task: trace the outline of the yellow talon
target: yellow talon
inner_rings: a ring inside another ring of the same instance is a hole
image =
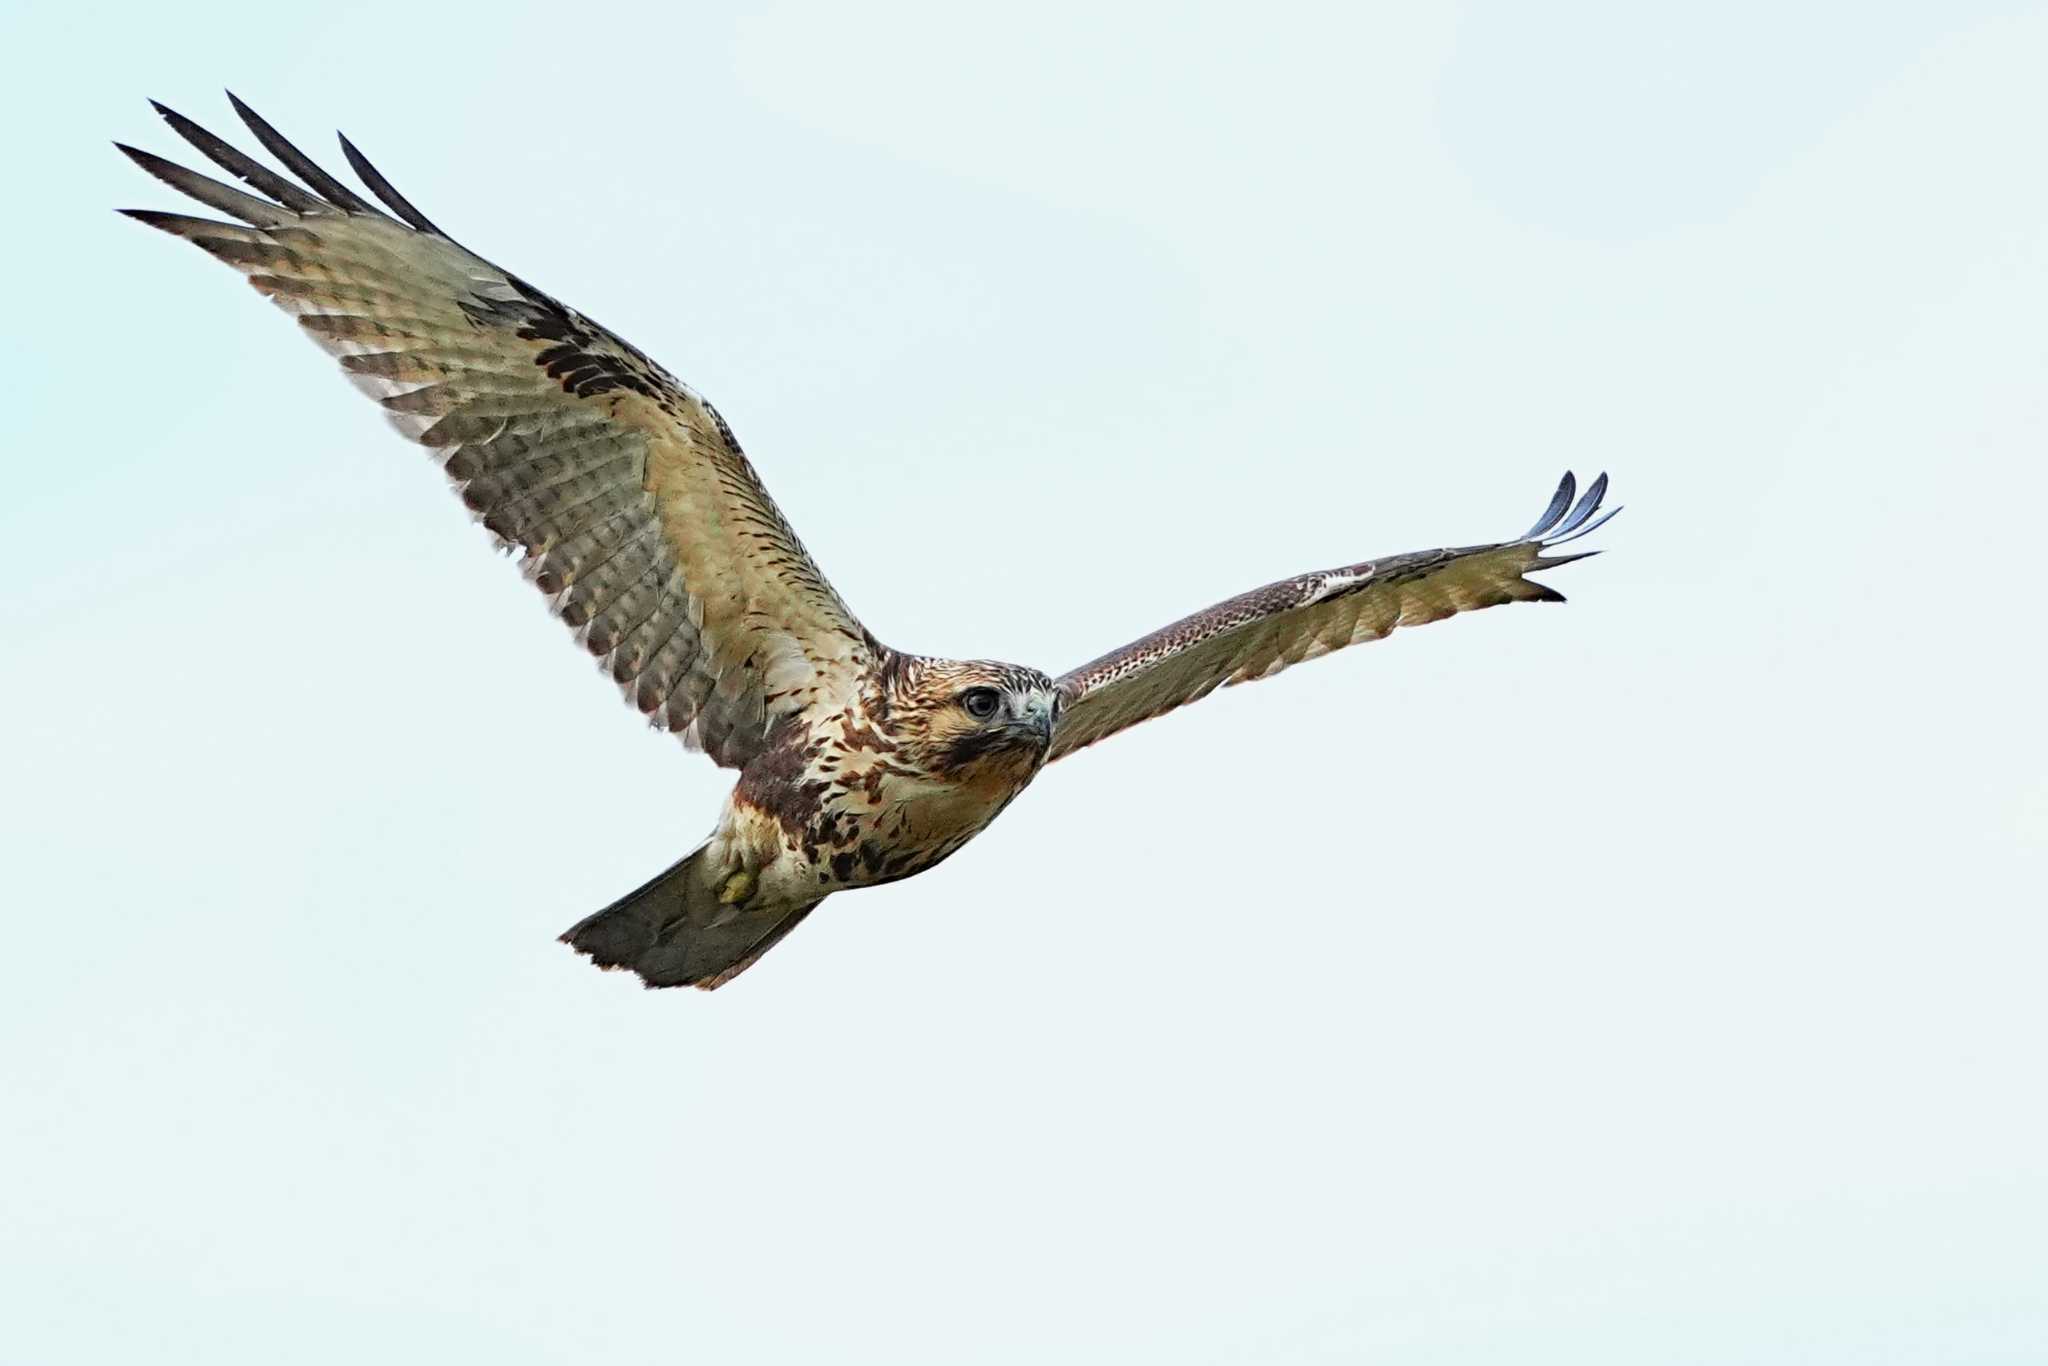
[[[755,878],[753,872],[743,869],[728,878],[718,897],[719,903],[723,905],[732,905],[743,901],[752,894],[755,887]]]

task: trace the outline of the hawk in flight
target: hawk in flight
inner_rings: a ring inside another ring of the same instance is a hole
[[[245,189],[122,145],[138,166],[228,220],[139,209],[124,213],[203,248],[289,313],[406,435],[433,451],[465,502],[641,712],[739,776],[708,840],[643,886],[569,929],[561,938],[605,967],[629,967],[650,986],[717,987],[744,971],[832,893],[906,878],[938,864],[986,827],[1049,762],[1208,694],[1396,629],[1508,602],[1562,601],[1560,593],[1525,576],[1590,554],[1544,554],[1601,526],[1604,474],[1579,495],[1570,473],[1530,531],[1510,541],[1401,554],[1282,580],[1207,608],[1057,677],[1021,665],[911,655],[883,645],[863,626],[808,555],[714,407],[619,336],[450,239],[393,187],[344,136],[340,148],[376,203],[322,169],[237,99],[235,112],[295,181],[159,104],[171,128]]]

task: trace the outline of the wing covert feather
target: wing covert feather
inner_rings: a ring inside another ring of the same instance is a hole
[[[1253,681],[1348,645],[1381,638],[1398,627],[1428,623],[1462,612],[1518,601],[1564,601],[1561,593],[1524,575],[1573,562],[1594,551],[1546,557],[1544,550],[1584,536],[1620,509],[1596,517],[1608,485],[1602,474],[1574,504],[1576,480],[1568,473],[1536,527],[1512,542],[1409,553],[1283,580],[1248,592],[1182,619],[1067,673],[1057,681],[1062,703],[1048,762],[1137,724],[1203,698],[1218,687]]]
[[[759,750],[767,728],[786,713],[851,697],[880,650],[811,560],[717,411],[620,337],[444,236],[343,138],[344,156],[391,215],[339,184],[236,100],[256,139],[310,187],[309,191],[160,104],[156,107],[175,131],[255,194],[123,146],[141,168],[237,223],[134,209],[125,213],[208,250],[291,315],[405,435],[435,451],[467,506],[522,567],[639,710],[726,766],[741,766]]]

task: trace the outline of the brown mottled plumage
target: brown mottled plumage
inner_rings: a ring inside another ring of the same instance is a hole
[[[648,985],[716,987],[752,964],[829,894],[912,876],[950,856],[999,814],[1049,761],[1211,692],[1404,626],[1511,601],[1562,601],[1526,574],[1582,557],[1541,553],[1598,527],[1604,474],[1578,499],[1569,473],[1537,526],[1512,542],[1407,554],[1282,581],[1215,605],[1056,679],[1020,665],[911,656],[884,647],[859,623],[803,549],[715,408],[619,337],[447,238],[342,138],[343,154],[383,208],[355,194],[230,95],[256,140],[303,182],[303,187],[159,104],[172,128],[255,195],[125,146],[143,169],[234,222],[141,210],[123,212],[208,250],[290,314],[408,436],[436,452],[463,499],[643,714],[741,775],[710,838],[667,871],[562,936],[603,966],[633,968]]]

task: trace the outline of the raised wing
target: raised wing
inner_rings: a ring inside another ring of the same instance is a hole
[[[326,173],[237,99],[234,106],[257,140],[304,183],[302,187],[160,104],[156,109],[193,147],[258,193],[253,195],[128,146],[120,149],[153,175],[237,223],[134,209],[128,215],[190,241],[242,272],[257,290],[286,310],[408,436],[435,451],[468,506],[505,548],[517,549],[525,572],[644,714],[725,765],[739,767],[761,749],[766,730],[785,714],[849,700],[881,650],[822,576],[713,407],[618,336],[453,242],[392,188],[344,137],[343,152],[383,210]]]
[[[1289,579],[1242,594],[1174,623],[1060,677],[1061,710],[1048,760],[1062,757],[1109,735],[1206,696],[1218,687],[1264,678],[1292,665],[1362,641],[1380,639],[1397,627],[1431,622],[1462,612],[1517,601],[1564,601],[1561,593],[1524,575],[1579,560],[1597,551],[1545,557],[1542,551],[1588,534],[1621,509],[1597,516],[1609,482],[1603,473],[1574,504],[1576,480],[1567,472],[1546,511],[1531,530],[1512,542],[1411,553]]]

